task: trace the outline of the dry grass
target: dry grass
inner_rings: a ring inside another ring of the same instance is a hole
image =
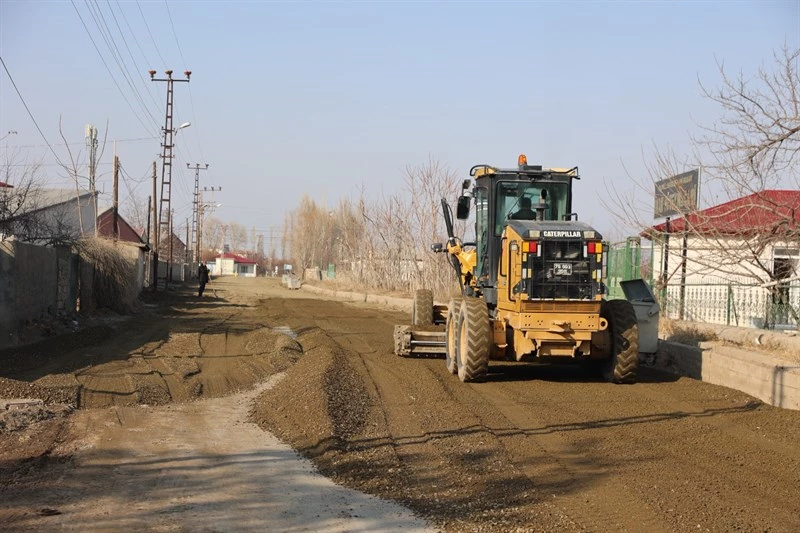
[[[659,333],[662,338],[668,341],[693,346],[697,346],[702,342],[719,340],[716,332],[711,329],[699,327],[695,324],[687,324],[684,322],[667,318],[661,317],[659,323]]]
[[[130,296],[134,290],[136,279],[134,267],[130,259],[126,258],[120,250],[110,241],[98,238],[81,239],[78,248],[82,261],[93,268],[93,275],[92,290],[95,303],[98,308],[107,308],[118,312],[125,313],[131,310]]]

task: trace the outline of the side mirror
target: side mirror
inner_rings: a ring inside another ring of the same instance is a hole
[[[432,252],[436,253],[440,253],[444,251],[444,247],[443,243],[432,243],[430,247]]]
[[[462,186],[462,190],[468,190],[471,185],[471,180],[469,179],[467,179],[463,181]]]
[[[469,215],[470,203],[470,197],[464,196],[460,196],[458,199],[456,214],[457,219],[462,220],[467,219]]]

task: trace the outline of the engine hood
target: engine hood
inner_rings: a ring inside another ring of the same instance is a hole
[[[602,240],[602,235],[586,223],[579,221],[548,221],[526,220],[516,220],[512,219],[507,221],[507,225],[524,238],[565,239],[581,239]]]

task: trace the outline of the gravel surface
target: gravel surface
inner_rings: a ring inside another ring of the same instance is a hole
[[[272,388],[234,403],[250,413],[250,419],[313,462],[318,471],[340,485],[402,504],[443,531],[800,531],[800,505],[796,497],[800,468],[800,413],[770,407],[740,392],[644,368],[636,385],[618,386],[602,382],[579,368],[492,362],[485,384],[464,384],[446,371],[444,360],[394,357],[392,325],[409,321],[407,315],[364,303],[344,303],[281,288],[276,280],[234,278],[214,280],[217,296],[198,300],[187,293],[165,295],[158,305],[127,320],[0,355],[0,398],[16,395],[43,399],[42,411],[31,413],[29,421],[0,433],[0,521],[42,531],[49,524],[69,524],[69,516],[119,516],[128,520],[98,522],[100,529],[179,530],[182,515],[202,529],[202,516],[212,517],[208,530],[281,530],[281,515],[247,497],[235,483],[246,469],[240,464],[222,476],[209,475],[241,454],[263,454],[259,446],[236,448],[243,417],[214,416],[221,403],[281,372],[285,377]],[[228,492],[228,505],[259,509],[258,518],[220,514],[218,505]],[[349,529],[374,531],[403,529],[387,518]],[[97,482],[96,507],[74,496]],[[192,457],[212,457],[212,463],[192,468],[193,462],[181,463],[182,449]],[[149,474],[143,478],[129,473],[131,456]],[[346,505],[329,507],[344,515],[360,514]],[[262,465],[257,461],[249,465],[257,480]],[[147,522],[140,513],[155,512],[159,520]],[[115,447],[98,445],[107,434]],[[219,496],[204,500],[197,495],[207,491]]]

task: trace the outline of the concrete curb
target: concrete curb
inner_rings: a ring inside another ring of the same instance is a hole
[[[338,291],[306,284],[302,284],[301,288],[310,292],[348,301],[363,302],[376,304],[391,308],[400,311],[411,312],[413,303],[411,299],[384,296],[358,292]]]
[[[770,405],[793,410],[800,410],[800,365],[796,362],[772,354],[749,350],[716,342],[705,342],[696,347],[660,340],[657,354],[645,357],[647,365],[676,374],[735,389],[755,397]]]
[[[773,406],[800,411],[800,363],[771,354],[728,346],[718,342],[701,343],[700,348],[667,341],[659,340],[657,354],[639,354],[643,364],[679,375],[738,390],[755,397]],[[762,330],[750,330],[740,331],[736,328],[727,327],[718,332],[720,338],[745,344],[763,344],[796,350],[800,339]],[[372,303],[402,311],[411,312],[412,299],[380,296],[367,293],[339,291],[303,284],[302,289],[318,294],[343,300]],[[708,325],[698,324],[702,328]]]

